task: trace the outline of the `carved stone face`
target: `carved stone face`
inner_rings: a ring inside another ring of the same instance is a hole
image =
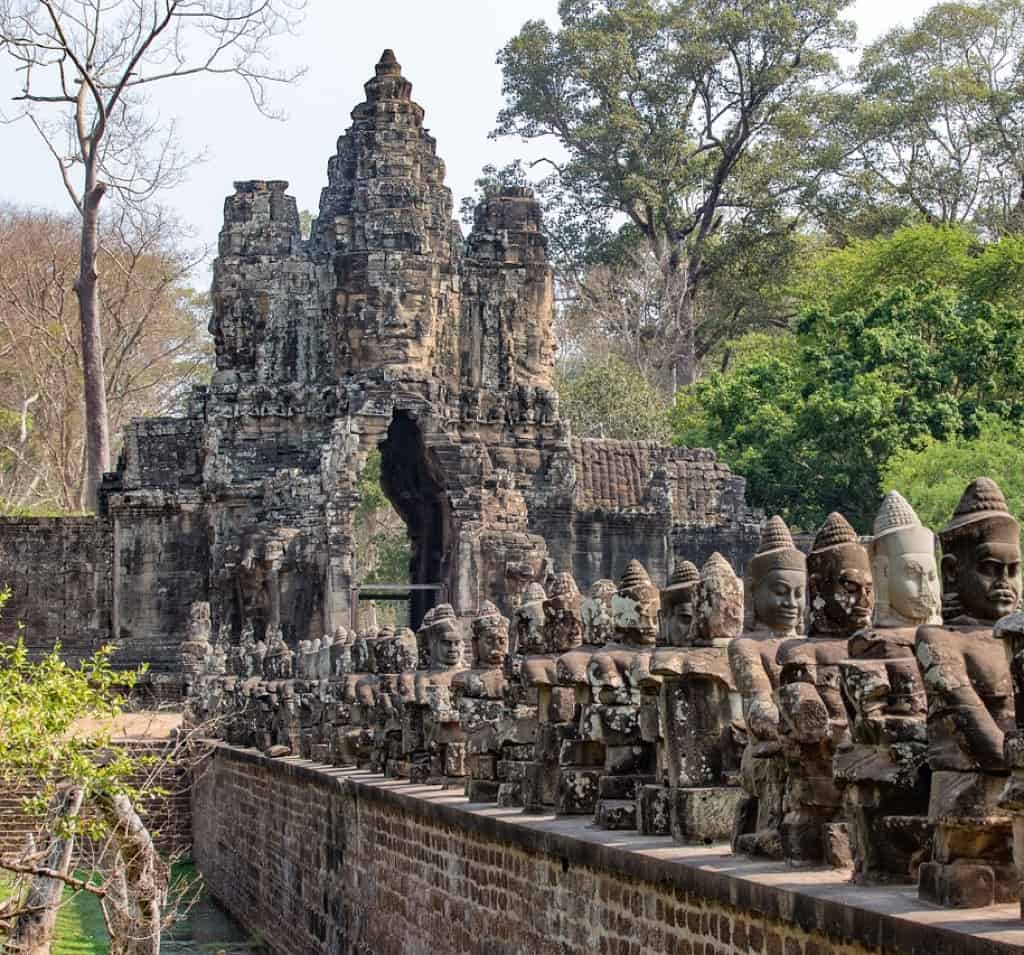
[[[566,574],[559,574],[553,584],[551,595],[544,601],[543,608],[547,640],[554,652],[566,652],[580,646],[583,641],[582,597],[570,575]]]
[[[515,629],[517,652],[524,654],[537,654],[545,652],[544,629],[544,597],[523,603],[514,610],[513,617],[513,625]]]
[[[397,672],[401,672],[416,669],[418,664],[418,647],[415,634],[410,629],[403,629],[398,632],[396,639],[397,647]]]
[[[502,666],[509,649],[508,627],[503,625],[503,618],[488,617],[490,618],[479,618],[474,625],[475,658],[478,666]]]
[[[600,579],[592,585],[589,596],[583,602],[581,607],[584,629],[584,642],[593,645],[602,645],[612,641],[614,634],[614,623],[612,615],[612,601],[618,589],[612,580]]]
[[[909,527],[891,533],[875,544],[872,568],[878,591],[877,622],[883,624],[900,621],[918,625],[936,621],[941,602],[939,579],[932,533],[925,527]]]
[[[742,584],[725,561],[716,554],[705,566],[697,590],[698,594],[694,631],[694,635],[698,641],[733,639],[741,633],[743,622],[744,600]]]
[[[819,555],[811,554],[809,566],[813,560],[813,570],[810,577],[813,630],[848,636],[869,624],[874,604],[874,589],[869,560],[866,550],[862,545],[850,543],[830,548]]]
[[[690,630],[696,607],[696,585],[680,593],[673,602],[666,607],[663,602],[662,612],[665,625],[667,641],[669,646],[685,646],[689,639]]]
[[[963,536],[954,543],[952,553],[944,555],[942,564],[946,585],[956,592],[964,612],[979,619],[994,621],[1016,610],[1021,596],[1021,560],[1018,531],[1015,524],[1002,521],[985,521],[975,534]]]
[[[455,625],[449,621],[445,621],[434,626],[432,636],[432,657],[435,666],[442,668],[449,668],[458,666],[462,661],[462,639]]]
[[[613,600],[613,612],[615,625],[618,637],[626,642],[641,646],[654,646],[657,641],[660,600],[659,592],[651,583],[621,591]]]
[[[806,575],[803,571],[783,569],[772,569],[756,583],[753,592],[754,611],[756,620],[771,630],[781,632],[795,632],[800,623],[806,596]]]

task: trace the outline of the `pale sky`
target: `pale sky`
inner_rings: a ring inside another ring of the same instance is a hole
[[[455,201],[472,192],[473,182],[486,162],[501,165],[527,152],[516,139],[489,140],[487,136],[502,105],[500,71],[494,60],[497,52],[528,18],[542,18],[555,25],[557,0],[389,0],[385,3],[362,0],[312,0],[298,37],[282,40],[277,46],[282,66],[305,65],[309,71],[298,85],[274,89],[273,104],[288,114],[285,123],[266,119],[256,113],[240,83],[229,77],[206,77],[162,85],[153,103],[165,117],[178,116],[184,147],[191,152],[206,150],[207,160],[191,170],[188,180],[163,198],[194,229],[197,242],[214,246],[221,222],[223,201],[236,179],[286,179],[301,208],[317,209],[320,191],[326,180],[326,163],[350,121],[350,110],[363,99],[363,87],[384,47],[393,47],[406,77],[413,82],[413,96],[426,110],[425,124],[437,139]],[[0,187],[0,201],[61,209],[71,208],[54,163],[29,125],[0,126],[4,174]],[[909,23],[931,4],[925,0],[857,0],[849,14],[858,24],[860,42],[868,42],[896,24]],[[0,100],[6,101],[16,90],[14,74],[4,62],[0,66]]]

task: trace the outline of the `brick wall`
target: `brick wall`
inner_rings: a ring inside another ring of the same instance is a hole
[[[767,880],[732,874],[744,865],[708,849],[685,850],[666,840],[588,831],[580,820],[526,820],[506,810],[468,811],[456,794],[367,777],[298,760],[269,760],[254,752],[223,747],[194,785],[194,856],[213,893],[247,929],[258,932],[274,953],[346,955],[650,955],[666,952],[690,955],[859,955],[870,952],[928,955],[1020,952],[1024,936],[1011,910],[995,929],[976,918],[966,931],[945,925],[945,913],[925,913],[919,922],[900,916],[915,906],[901,897],[873,909],[846,904],[852,889],[830,873],[792,873],[778,865]],[[689,851],[692,862],[678,861]]]
[[[167,856],[186,857],[191,855],[192,824],[191,813],[190,770],[184,763],[168,763],[161,767],[152,785],[166,792],[162,795],[153,797],[145,801],[144,820],[154,837],[159,850]],[[0,791],[0,853],[16,853],[24,848],[26,837],[30,834],[36,835],[33,823],[22,811],[23,799],[31,794],[30,789],[1,786]],[[167,746],[167,742],[133,740],[124,744],[137,756],[151,755],[159,757]],[[139,781],[140,786],[151,771],[143,767]]]

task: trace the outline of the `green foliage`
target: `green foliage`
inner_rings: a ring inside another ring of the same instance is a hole
[[[629,440],[667,441],[670,436],[667,401],[635,368],[616,356],[610,355],[602,359],[588,362],[561,372],[556,377],[556,384],[560,397],[560,414],[571,423],[574,435],[578,437],[602,437]]]
[[[621,220],[626,220],[657,261],[665,287],[661,333],[676,380],[690,380],[699,358],[695,296],[718,275],[747,275],[747,294],[760,277],[778,275],[778,267],[762,268],[763,253],[777,243],[781,255],[789,254],[793,201],[803,190],[813,190],[820,173],[819,86],[836,72],[834,53],[849,46],[853,27],[839,18],[847,0],[767,0],[754,4],[739,0],[560,0],[558,30],[541,21],[529,21],[499,54],[506,105],[499,115],[496,134],[555,139],[567,154],[543,186],[555,247],[568,250],[560,259],[577,271],[609,259]],[[735,330],[719,321],[706,324],[720,338]],[[734,293],[743,285],[723,280],[719,295],[730,284]]]
[[[358,483],[359,503],[354,514],[358,581],[362,583],[402,583],[409,582],[411,549],[406,526],[388,499],[381,484],[381,453],[375,450],[369,454]]]
[[[948,522],[966,486],[977,477],[983,475],[993,478],[1004,492],[1011,514],[1024,515],[1024,431],[1019,424],[987,416],[980,421],[977,433],[972,437],[957,436],[945,441],[928,440],[921,449],[900,451],[892,456],[882,474],[882,488],[898,488],[915,508],[922,522],[936,529]]]
[[[806,297],[812,303],[797,323],[795,335],[768,348],[745,349],[729,371],[714,374],[679,396],[672,416],[677,442],[712,446],[749,481],[750,500],[808,530],[816,526],[830,510],[840,510],[866,530],[878,504],[883,475],[898,456],[940,442],[975,438],[990,415],[1013,424],[1024,420],[1024,327],[1019,312],[1005,305],[1018,281],[1019,243],[1009,239],[974,256],[968,234],[960,230],[919,227],[898,232],[892,239],[858,242],[812,266]],[[912,284],[915,260],[926,280]]]
[[[818,254],[809,256],[795,282],[794,293],[804,306],[820,306],[838,312],[860,307],[881,295],[901,287],[909,288],[921,282],[929,283],[938,288],[964,288],[978,266],[977,254],[981,247],[971,231],[961,226],[939,227],[918,225],[901,227],[890,236],[854,241],[841,248],[820,250]],[[994,274],[989,281],[1007,280],[1002,265],[992,262],[989,271]]]
[[[834,129],[840,130],[836,148],[849,156],[835,190],[847,212],[875,211],[882,222],[898,210],[938,224],[970,223],[995,235],[1024,227],[1021,185],[1024,166],[1024,101],[1021,96],[1021,63],[1024,52],[1024,4],[1019,0],[980,0],[976,2],[939,2],[910,25],[895,28],[864,50],[857,71],[857,88],[837,98]]]
[[[134,685],[136,674],[113,670],[109,662],[114,648],[106,647],[74,667],[62,658],[59,645],[38,661],[32,660],[22,638],[12,645],[0,645],[0,781],[5,785],[38,785],[42,780],[42,789],[24,803],[27,813],[42,819],[58,786],[66,783],[83,790],[86,802],[97,796],[138,795],[132,780],[143,762],[128,755],[123,748],[111,746],[111,728],[114,718],[123,711],[124,702],[120,690]],[[102,824],[96,817],[85,822],[65,819],[63,825],[79,826],[95,836]]]

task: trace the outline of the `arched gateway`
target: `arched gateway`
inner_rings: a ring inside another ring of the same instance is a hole
[[[310,239],[302,240],[296,203],[282,181],[239,181],[225,203],[212,291],[217,370],[209,387],[195,389],[186,418],[137,420],[128,428],[118,471],[107,479],[95,532],[95,573],[108,593],[93,610],[91,638],[109,635],[123,647],[120,663],[148,660],[157,671],[174,672],[191,602],[209,599],[217,628],[252,626],[256,635],[279,623],[289,644],[350,624],[354,579],[353,521],[359,476],[372,449],[382,452],[382,486],[410,529],[413,583],[439,585],[460,614],[471,614],[486,597],[508,610],[528,584],[556,570],[571,570],[582,587],[601,577],[617,577],[633,556],[643,561],[656,581],[668,577],[674,554],[700,562],[716,548],[741,568],[756,541],[758,519],[744,504],[744,482],[706,450],[671,449],[650,444],[572,438],[551,385],[553,286],[538,205],[529,190],[511,189],[480,204],[466,239],[455,222],[441,158],[392,52],[386,50],[332,158]],[[13,578],[15,597],[3,627],[33,616],[33,603],[45,598],[18,556],[27,534],[0,527],[0,568]],[[412,617],[422,617],[435,592],[415,593]]]

